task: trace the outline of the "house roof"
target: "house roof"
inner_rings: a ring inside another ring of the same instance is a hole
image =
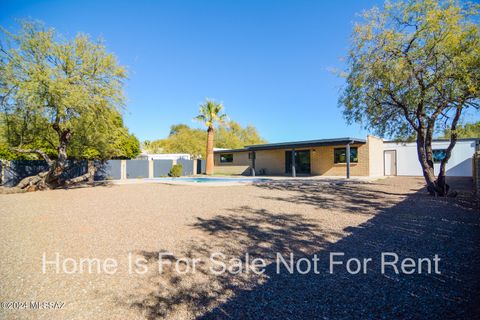
[[[315,146],[322,146],[341,145],[351,143],[362,144],[367,143],[365,139],[354,138],[350,137],[343,137],[345,138],[322,139],[299,141],[288,142],[265,144],[261,144],[246,146],[249,150],[261,150],[274,149],[293,148],[297,148]]]
[[[322,139],[311,140],[301,141],[296,141],[276,143],[249,145],[242,149],[223,150],[215,151],[217,153],[250,151],[265,150],[277,149],[292,148],[290,149],[297,148],[320,146],[345,145],[349,143],[356,144],[362,144],[367,143],[365,139],[354,138],[350,137],[343,137],[345,138]]]
[[[250,150],[246,148],[241,148],[239,149],[217,149],[215,150],[214,148],[214,153],[223,153],[240,152],[245,152]]]

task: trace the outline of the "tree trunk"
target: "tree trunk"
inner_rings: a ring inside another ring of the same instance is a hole
[[[88,168],[86,173],[80,176],[70,179],[66,180],[64,183],[65,186],[68,186],[76,184],[84,181],[88,181],[89,183],[93,183],[94,181],[94,176],[96,171],[96,167],[94,163],[94,161],[88,161]]]
[[[424,129],[420,129],[417,133],[417,155],[422,168],[422,172],[427,185],[427,190],[431,195],[435,195],[436,191],[436,184],[434,170],[433,165],[433,161],[428,161],[427,152],[427,143],[426,134]],[[428,147],[431,153],[431,143]]]
[[[448,195],[449,191],[449,186],[446,182],[446,165],[451,156],[451,153],[457,141],[458,135],[456,131],[457,125],[461,115],[462,110],[462,106],[457,107],[455,115],[452,121],[451,130],[450,141],[449,145],[446,150],[444,159],[442,159],[436,185],[437,185],[437,194],[444,196]]]
[[[17,184],[16,188],[29,191],[49,189],[53,189],[63,185],[65,182],[60,179],[62,173],[65,171],[67,162],[67,148],[71,138],[72,133],[71,133],[70,129],[62,130],[57,123],[52,125],[59,137],[58,154],[58,158],[54,161],[49,158],[42,150],[30,150],[12,149],[15,151],[22,153],[36,153],[43,157],[49,167],[48,171],[42,172],[34,176],[27,177],[23,179]]]
[[[214,171],[214,155],[213,151],[214,141],[214,127],[210,126],[207,131],[207,137],[206,158],[206,174],[208,175],[212,175]]]
[[[449,195],[449,186],[446,182],[446,165],[450,157],[457,140],[456,128],[462,112],[462,106],[457,107],[455,115],[452,121],[450,143],[446,150],[444,159],[441,161],[439,173],[437,178],[435,178],[432,146],[433,124],[430,125],[426,131],[421,127],[417,132],[417,153],[422,169],[423,175],[427,184],[427,190],[432,195],[441,196],[445,196]],[[455,196],[456,193],[451,193]]]
[[[65,171],[67,158],[67,147],[69,143],[71,137],[71,133],[70,129],[62,130],[58,125],[54,124],[53,127],[57,133],[59,137],[58,156],[53,168],[50,169],[46,181],[47,184],[54,188],[61,185],[62,183],[60,179],[61,174]]]

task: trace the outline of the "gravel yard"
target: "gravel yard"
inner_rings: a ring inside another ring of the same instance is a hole
[[[436,199],[425,195],[420,178],[398,177],[370,182],[357,181],[345,184],[318,180],[285,182],[277,181],[255,185],[221,186],[201,186],[154,184],[130,184],[18,194],[0,195],[0,285],[0,319],[239,319],[277,319],[420,318],[478,318],[480,311],[480,218],[478,209],[461,199]],[[392,268],[380,273],[381,252],[395,252],[401,258],[440,258],[439,273],[396,274]],[[252,258],[260,258],[267,262],[263,275],[248,272],[213,274],[211,254],[221,252],[221,260],[246,271]],[[296,260],[319,258],[317,272],[277,272],[277,253],[286,258],[293,254]],[[360,273],[352,275],[346,271],[345,263],[351,257],[373,259]],[[331,252],[344,252],[339,258],[345,264],[336,266],[333,273],[328,272]],[[97,259],[92,270],[81,269],[87,259]],[[32,302],[49,302],[36,309]],[[42,271],[43,259],[49,262]],[[54,263],[58,258],[59,270]]]

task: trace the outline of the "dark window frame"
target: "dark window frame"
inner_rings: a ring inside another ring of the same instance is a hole
[[[443,149],[432,149],[432,154],[433,162],[436,163],[441,163],[444,158],[446,155],[446,149],[445,149],[441,148]],[[436,157],[436,152],[441,152],[443,157],[441,158],[440,159],[437,155]]]
[[[225,154],[220,154],[220,163],[233,163],[233,153],[223,153]],[[230,160],[229,161],[224,158],[225,156],[229,156]]]
[[[342,148],[334,148],[334,164],[346,164],[346,147]],[[350,163],[358,163],[358,147],[350,147]],[[340,161],[340,156],[342,155],[337,155],[337,152],[342,152],[342,150],[344,154],[343,156],[345,159],[344,163]]]

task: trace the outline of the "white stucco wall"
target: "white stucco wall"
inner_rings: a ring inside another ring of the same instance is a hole
[[[416,176],[422,176],[422,170],[418,158],[416,148],[416,143],[406,143],[384,142],[383,150],[396,150],[397,162],[397,175]],[[446,167],[446,171],[447,176],[472,176],[472,157],[475,151],[475,140],[465,140],[457,141]],[[433,149],[447,149],[449,142],[447,141],[434,141],[432,144]],[[434,163],[435,174],[438,174],[440,163]]]

